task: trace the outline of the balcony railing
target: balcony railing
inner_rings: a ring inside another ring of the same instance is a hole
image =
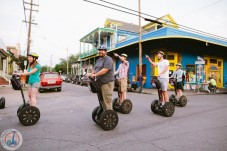
[[[96,48],[92,48],[94,49],[90,49],[89,51],[82,52],[80,55],[80,58],[84,58],[98,54],[98,49]],[[110,50],[109,46],[108,48],[107,46],[107,50]]]

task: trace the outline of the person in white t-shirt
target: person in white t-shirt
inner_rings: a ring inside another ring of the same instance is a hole
[[[169,102],[169,99],[167,91],[168,87],[169,79],[169,61],[163,58],[164,54],[164,52],[160,51],[157,52],[157,57],[159,61],[160,62],[153,62],[150,58],[150,57],[146,55],[146,57],[151,64],[155,67],[158,67],[158,78],[161,84],[162,94],[162,96],[163,100],[160,100],[163,106],[166,103],[164,102]]]

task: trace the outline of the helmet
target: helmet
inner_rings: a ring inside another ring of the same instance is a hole
[[[35,53],[31,52],[26,55],[28,56],[32,56],[34,58],[38,59],[39,55]]]
[[[102,45],[98,47],[98,50],[103,50],[107,51],[107,47],[104,45]]]
[[[176,66],[182,66],[182,64],[178,63],[177,62]]]
[[[158,51],[157,54],[161,54],[164,55],[164,52],[162,51]]]
[[[123,53],[123,54],[120,55],[126,58],[128,57],[128,55]]]

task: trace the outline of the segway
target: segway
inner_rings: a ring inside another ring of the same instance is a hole
[[[120,85],[118,79],[115,79],[115,84],[114,82],[116,89],[117,87],[118,97],[119,98],[114,98],[113,101],[113,109],[116,111],[120,112],[124,114],[129,114],[131,111],[133,106],[131,100],[129,99],[125,99],[120,106],[118,103],[119,101],[120,103],[120,88],[119,90]]]
[[[11,83],[15,86],[16,86],[16,89],[21,90],[22,100],[23,98],[23,104],[21,105],[20,106],[17,111],[17,115],[21,124],[23,124],[25,126],[30,126],[36,124],[40,118],[40,112],[38,108],[34,106],[30,106],[29,103],[27,103],[26,104],[24,95],[20,81],[20,77],[19,76],[15,74],[16,75],[13,75],[11,79]]]
[[[174,88],[175,94],[173,94],[169,97],[169,101],[173,103],[174,105],[182,107],[186,106],[187,102],[187,97],[183,95],[178,99],[179,98],[176,98],[177,93],[176,86],[177,88],[177,83],[176,79],[172,78],[171,77],[169,81],[170,83]]]
[[[174,113],[175,109],[175,107],[172,102],[167,102],[163,105],[161,105],[162,95],[161,84],[157,77],[153,77],[151,81],[152,86],[155,88],[157,88],[158,92],[159,100],[154,100],[151,104],[151,109],[153,113],[163,115],[167,117],[171,117]]]
[[[92,118],[94,122],[101,126],[101,128],[107,131],[112,130],[117,126],[118,122],[118,115],[116,111],[112,110],[108,110],[104,111],[103,109],[103,105],[102,105],[104,102],[101,90],[99,85],[97,81],[96,82],[94,78],[89,77],[90,81],[88,85],[89,90],[93,93],[97,93],[98,98],[99,102],[99,106],[95,107],[92,113]]]
[[[0,102],[0,109],[4,109],[5,107],[5,98],[3,97],[1,97]]]

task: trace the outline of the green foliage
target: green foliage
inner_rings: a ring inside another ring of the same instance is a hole
[[[46,64],[45,66],[41,66],[41,72],[45,72],[48,71],[48,66]]]
[[[12,64],[14,61],[18,66],[19,64],[19,68],[22,70],[26,69],[25,68],[24,63],[24,61],[27,61],[27,57],[25,56],[21,56],[20,54],[19,58],[17,58],[13,55],[15,54],[9,51],[7,51],[7,53],[10,58],[9,64]]]
[[[57,72],[61,71],[62,74],[66,74],[67,72],[67,59],[61,58],[60,61],[60,63],[55,65],[54,70]],[[68,68],[69,73],[71,70],[71,65],[75,62],[77,62],[79,58],[79,54],[73,55],[73,54],[69,56],[68,59],[68,64],[69,62]]]
[[[25,56],[19,56],[19,60],[18,64],[21,70],[24,70],[25,69],[24,62],[25,61],[27,61],[27,57]]]

